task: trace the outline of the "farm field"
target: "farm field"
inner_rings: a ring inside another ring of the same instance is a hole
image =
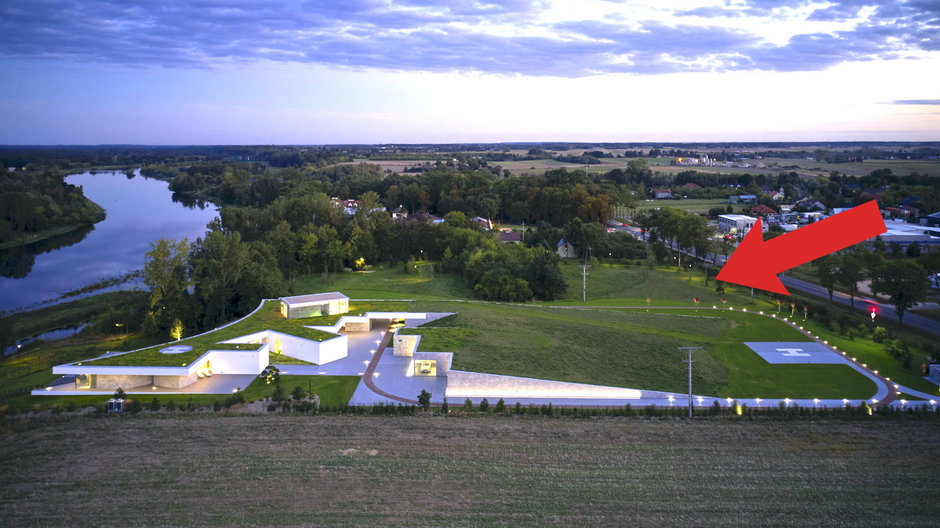
[[[221,417],[198,415],[177,416],[66,417],[0,421],[0,501],[7,526],[62,526],[81,518],[83,526],[575,526],[752,526],[778,524],[797,526],[927,526],[939,513],[940,478],[930,462],[940,456],[940,425],[935,419],[875,418],[794,420],[713,418],[690,420],[656,419],[487,418],[311,416],[270,415]]]

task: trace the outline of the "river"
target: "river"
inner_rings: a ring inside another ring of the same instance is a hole
[[[9,311],[49,304],[67,292],[74,291],[100,281],[114,278],[142,268],[146,251],[150,250],[151,243],[161,238],[193,240],[204,235],[207,224],[218,214],[213,204],[185,205],[175,200],[166,182],[137,176],[130,178],[119,172],[100,172],[67,176],[67,182],[82,187],[86,196],[106,210],[107,218],[93,227],[26,246],[0,251],[0,260],[4,276],[0,277],[0,310]],[[133,287],[133,283],[126,283],[109,289]]]

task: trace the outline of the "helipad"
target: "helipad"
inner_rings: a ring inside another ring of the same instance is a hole
[[[846,363],[840,355],[821,344],[814,342],[745,342],[745,344],[769,363],[774,364],[833,364]]]

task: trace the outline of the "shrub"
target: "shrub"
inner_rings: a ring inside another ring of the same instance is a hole
[[[427,392],[426,390],[422,389],[417,398],[419,406],[426,411],[430,408],[431,393]]]
[[[222,405],[218,400],[214,400],[213,403],[213,410],[216,412],[220,411],[222,409]]]
[[[129,404],[127,406],[127,410],[132,413],[138,413],[143,410],[143,406],[138,399],[129,400]]]
[[[271,399],[276,402],[282,402],[286,400],[287,396],[283,388],[280,384],[277,384],[272,394]]]
[[[472,401],[468,398],[464,401],[463,407],[463,411],[466,412],[470,412],[473,410],[473,406]]]
[[[489,403],[487,398],[483,398],[480,403],[479,406],[479,410],[482,412],[488,412],[489,407]]]
[[[291,395],[293,399],[298,401],[304,399],[306,395],[305,391],[299,386],[295,386],[295,387],[292,392]]]
[[[167,411],[172,411],[176,410],[177,406],[174,400],[172,398],[167,401],[165,407]]]
[[[874,329],[872,336],[873,340],[878,343],[882,343],[886,342],[888,338],[888,334],[887,330],[883,327],[879,326]]]
[[[446,397],[445,397],[442,404],[440,411],[442,415],[447,415],[449,412],[449,408]]]
[[[275,412],[277,409],[277,404],[275,403],[270,403],[267,407],[267,411],[270,412]]]
[[[149,405],[149,410],[152,411],[159,411],[161,407],[160,400],[156,397],[154,397],[151,401]]]
[[[113,398],[118,399],[126,399],[126,394],[122,387],[121,389],[120,386],[115,392],[113,396]]]
[[[496,413],[501,413],[499,414],[505,413],[506,409],[504,399],[500,398],[496,404],[494,409]]]

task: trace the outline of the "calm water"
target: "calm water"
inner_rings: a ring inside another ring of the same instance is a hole
[[[65,292],[78,289],[98,281],[119,276],[143,268],[144,256],[153,241],[164,238],[193,240],[204,235],[207,225],[216,215],[216,209],[210,204],[207,208],[189,207],[174,201],[166,182],[136,177],[129,179],[122,173],[85,173],[67,177],[68,183],[83,186],[85,196],[106,209],[107,218],[90,230],[35,244],[31,247],[0,252],[0,270],[4,276],[0,277],[0,310],[11,310],[53,300]]]

